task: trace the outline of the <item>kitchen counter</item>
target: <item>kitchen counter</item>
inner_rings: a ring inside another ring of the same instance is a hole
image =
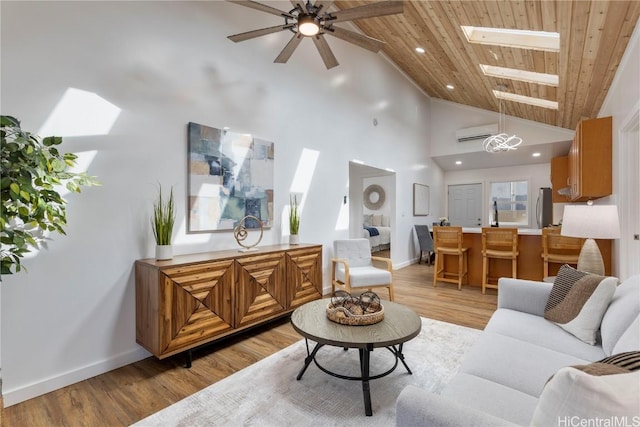
[[[542,244],[541,229],[518,229],[518,249],[519,253],[517,265],[517,277],[523,279],[542,281],[543,275]],[[468,283],[472,286],[481,286],[482,280],[482,236],[480,227],[464,227],[463,232],[463,245],[469,248],[468,257]],[[489,259],[490,277],[511,277],[511,262],[507,260]],[[606,275],[611,275],[611,240],[596,240],[602,254],[605,266]],[[445,256],[445,271],[456,272],[458,267],[456,256]],[[561,264],[549,264],[549,275],[556,275]]]

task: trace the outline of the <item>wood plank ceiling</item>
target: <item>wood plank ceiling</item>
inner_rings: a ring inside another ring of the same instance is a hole
[[[509,92],[558,102],[559,110],[554,110],[503,100],[503,110],[509,115],[574,130],[580,118],[595,118],[601,107],[640,14],[640,1],[568,1],[564,0],[526,1],[521,0],[483,1],[421,1],[404,1],[404,14],[364,19],[353,22],[364,34],[385,41],[384,53],[426,92],[429,96],[498,112],[499,102],[491,92],[503,83]],[[469,43],[461,29],[461,25],[555,32],[560,33],[560,52],[558,53]],[[482,72],[478,64],[484,64],[559,75],[559,86],[555,87],[485,76]],[[335,5],[341,10],[373,2],[373,1],[336,1]],[[420,54],[415,51],[415,47],[423,47],[426,53]],[[455,86],[454,90],[446,89],[447,83]]]

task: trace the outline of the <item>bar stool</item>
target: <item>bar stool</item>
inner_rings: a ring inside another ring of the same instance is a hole
[[[433,287],[436,287],[438,280],[445,282],[454,283],[458,283],[458,290],[461,290],[462,284],[466,277],[468,282],[468,248],[462,246],[463,240],[462,227],[440,226],[433,226],[434,249],[436,254],[435,261]],[[453,255],[458,257],[458,269],[456,273],[446,272],[444,268],[444,255]]]
[[[542,240],[543,276],[543,280],[549,282],[554,280],[555,276],[549,276],[549,263],[566,264],[573,264],[577,266],[579,255],[585,239],[573,237],[563,236],[560,234],[561,230],[559,227],[548,227],[542,229]]]
[[[482,227],[482,247],[483,265],[482,288],[482,293],[485,294],[486,288],[498,288],[497,282],[494,284],[489,282],[489,258],[500,259],[510,259],[512,262],[512,277],[517,278],[517,258],[519,254],[518,249],[518,232],[517,228],[504,228]]]

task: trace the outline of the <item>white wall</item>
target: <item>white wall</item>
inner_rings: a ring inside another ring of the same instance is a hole
[[[535,164],[513,167],[452,171],[445,172],[444,177],[445,192],[443,195],[442,205],[447,207],[447,199],[446,188],[450,185],[478,183],[483,183],[483,204],[485,207],[482,212],[482,222],[483,226],[488,226],[490,221],[489,214],[490,209],[489,196],[489,185],[491,182],[506,181],[514,181],[525,180],[529,182],[529,228],[537,228],[535,216],[535,204],[537,199],[539,187],[551,187],[550,176],[550,164]]]
[[[430,184],[436,198],[442,185],[442,173],[429,161],[429,128],[430,106],[427,98],[379,56],[336,39],[328,40],[341,65],[327,72],[311,41],[304,40],[287,65],[271,63],[291,36],[286,32],[236,44],[226,39],[227,35],[278,24],[279,18],[224,2],[1,2],[2,112],[20,118],[25,129],[38,131],[68,87],[93,92],[123,110],[107,135],[66,137],[61,149],[75,152],[96,151],[87,172],[100,178],[103,186],[85,189],[81,195],[69,195],[67,236],[57,236],[36,256],[24,261],[29,273],[3,277],[1,306],[2,356],[5,404],[9,405],[148,356],[135,342],[135,325],[133,261],[154,255],[154,244],[148,223],[157,184],[174,187],[178,211],[174,253],[179,254],[237,247],[231,233],[185,234],[186,151],[186,126],[189,121],[215,127],[225,126],[275,142],[275,218],[282,215],[303,148],[319,152],[301,215],[301,241],[324,244],[325,287],[327,283],[331,241],[348,236],[348,230],[337,222],[348,181],[348,161],[357,157],[369,165],[396,170],[396,219],[394,227],[394,264],[405,265],[413,256],[412,182]],[[265,234],[264,245],[283,241],[286,230],[279,223]],[[74,117],[85,123],[82,110]]]
[[[639,143],[637,129],[632,139],[627,139],[625,143],[630,145],[635,144],[633,148],[623,146],[623,128],[633,120],[637,121],[640,108],[640,26],[637,22],[633,35],[630,40],[603,105],[599,112],[598,117],[612,116],[613,156],[613,196],[606,198],[600,199],[595,203],[602,204],[614,204],[618,205],[621,224],[621,238],[613,242],[613,274],[623,280],[633,274],[638,274],[640,261],[638,258],[640,241],[633,241],[633,233],[640,233],[640,218],[628,214],[637,215],[640,198],[640,182],[630,182],[630,177],[638,176],[637,171],[640,167],[640,160],[637,156]],[[634,158],[627,158],[631,153],[635,153]]]

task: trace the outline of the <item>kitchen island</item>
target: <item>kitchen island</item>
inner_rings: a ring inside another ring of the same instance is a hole
[[[517,278],[540,281],[543,279],[542,240],[542,229],[518,229],[518,249],[519,253],[517,267]],[[482,228],[463,227],[463,245],[469,248],[468,257],[468,285],[482,287]],[[506,260],[489,259],[489,269],[491,277],[511,277],[511,262]],[[602,254],[607,275],[611,275],[611,240],[596,240]],[[457,271],[457,257],[445,256],[445,271],[452,272]],[[549,264],[549,275],[555,275],[561,264]]]

